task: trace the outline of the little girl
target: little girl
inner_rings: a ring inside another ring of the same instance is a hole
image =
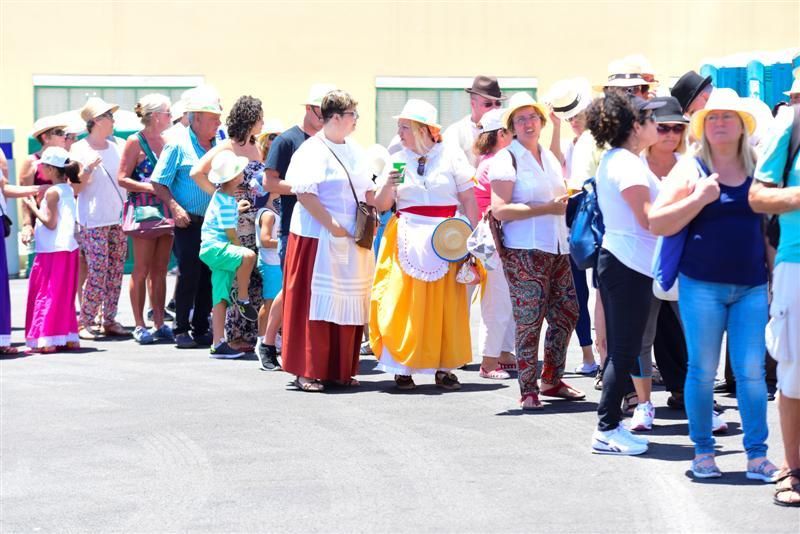
[[[282,322],[282,301],[281,292],[283,275],[277,250],[280,216],[274,206],[276,195],[270,194],[266,206],[257,212],[256,219],[259,252],[258,267],[263,282],[262,291],[263,301],[258,314],[258,338],[256,350],[262,369],[268,371],[281,370],[277,357],[277,350],[275,346],[276,333]]]
[[[68,151],[60,147],[49,147],[43,153],[40,160],[41,173],[55,184],[47,190],[40,209],[31,199],[25,199],[26,204],[37,219],[42,223],[36,226],[34,235],[36,256],[30,273],[25,332],[27,345],[34,351],[50,353],[60,349],[79,349],[78,327],[75,309],[75,301],[78,279],[78,245],[75,239],[76,205],[73,188],[66,182],[79,183],[80,164],[70,160]]]

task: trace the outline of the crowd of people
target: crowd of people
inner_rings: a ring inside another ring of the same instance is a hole
[[[301,123],[288,129],[265,117],[260,99],[243,95],[233,105],[222,128],[223,109],[217,93],[207,85],[190,90],[174,105],[164,95],[148,94],[135,105],[143,128],[123,142],[113,137],[115,105],[93,96],[80,111],[88,135],[67,140],[67,127],[56,116],[39,119],[32,134],[43,148],[21,164],[19,186],[2,184],[4,198],[24,197],[22,240],[35,242],[25,329],[27,347],[44,353],[77,348],[81,339],[131,335],[141,345],[166,340],[181,349],[208,347],[212,359],[236,358],[255,351],[262,370],[290,372],[301,391],[320,392],[333,385],[357,388],[360,355],[372,353],[400,390],[415,389],[414,374],[433,374],[437,388],[459,390],[458,370],[473,361],[470,305],[478,300],[479,377],[490,381],[518,377],[521,410],[546,410],[542,397],[581,401],[587,395],[564,381],[568,343],[576,331],[583,356],[577,374],[596,375],[595,388],[602,391],[590,450],[602,454],[635,455],[647,452],[645,433],[657,423],[651,392],[656,381],[669,391],[668,407],[685,410],[695,451],[690,470],[696,478],[719,478],[713,435],[728,428],[713,397],[719,388],[735,389],[742,422],[747,478],[776,483],[775,503],[800,507],[800,159],[797,155],[800,81],[787,92],[791,103],[766,113],[754,103],[690,70],[670,89],[660,86],[643,57],[633,56],[610,63],[608,79],[594,88],[582,78],[557,81],[539,102],[525,91],[506,96],[495,77],[478,75],[469,89],[470,113],[444,130],[432,103],[410,98],[397,116],[397,134],[388,147],[361,147],[351,136],[359,121],[358,103],[350,93],[322,83],[310,88]],[[786,459],[780,469],[767,458],[767,406],[776,378]],[[585,228],[575,213],[584,210],[603,224],[589,270],[581,268],[570,246]],[[131,334],[116,319],[129,236],[135,259],[129,289],[135,324]],[[168,326],[166,278],[171,252],[177,260],[173,327]],[[0,351],[12,354],[7,284],[0,314]],[[714,383],[723,348],[731,371],[725,384]],[[540,139],[547,126],[552,129],[548,147]],[[147,326],[145,301],[151,305],[152,328]],[[545,320],[543,356],[538,355]],[[572,135],[561,135],[566,121]]]

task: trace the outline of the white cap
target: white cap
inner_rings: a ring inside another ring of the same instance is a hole
[[[484,113],[480,120],[481,132],[484,133],[495,131],[505,128],[503,120],[504,109],[499,108],[495,108]]]
[[[315,84],[310,88],[307,99],[304,105],[307,105],[320,107],[324,96],[332,91],[336,90],[335,86],[331,84],[319,83],[320,84]]]
[[[791,87],[789,91],[786,91],[782,93],[786,95],[790,96],[795,93],[800,93],[800,77],[794,79]]]
[[[213,87],[206,85],[202,85],[194,88],[184,93],[186,99],[185,106],[185,112],[206,112],[221,115],[222,112],[219,95]]]
[[[69,152],[61,147],[52,146],[44,150],[39,161],[40,164],[46,164],[63,169],[69,161]]]

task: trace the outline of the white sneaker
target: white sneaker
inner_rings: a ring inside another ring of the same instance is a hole
[[[637,405],[632,416],[630,427],[630,431],[650,431],[652,428],[655,412],[654,408],[651,402],[648,401]]]
[[[622,432],[627,433],[629,439],[640,444],[649,445],[649,441],[645,436],[633,434],[628,428],[626,428],[621,422],[619,426]]]
[[[598,371],[599,367],[597,363],[593,362],[589,364],[583,363],[575,368],[574,372],[577,374],[586,375],[594,375]]]
[[[726,422],[722,419],[721,414],[715,411],[712,411],[712,433],[724,433],[728,431],[728,426]]]
[[[592,452],[597,454],[620,455],[637,455],[645,453],[648,449],[648,446],[633,440],[631,434],[619,425],[617,428],[609,431],[603,431],[595,430],[592,437]]]

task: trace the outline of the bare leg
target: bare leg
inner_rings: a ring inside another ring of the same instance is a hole
[[[82,306],[82,301],[83,287],[87,278],[88,274],[88,266],[84,255],[81,251],[79,254],[79,277],[77,290],[78,306],[79,310]]]
[[[785,454],[785,466],[791,469],[800,469],[800,399],[789,398],[780,393],[778,402],[779,406],[780,422]]]
[[[248,300],[250,279],[252,271],[255,265],[257,257],[253,251],[249,249],[245,249],[240,266],[236,271],[236,275],[238,291],[238,296],[239,300]]]
[[[145,327],[145,323],[143,313],[148,275],[150,271],[155,247],[155,241],[149,239],[133,238],[134,260],[134,267],[130,278],[129,287],[129,294],[136,327]]]
[[[650,402],[651,398],[652,386],[652,378],[648,377],[644,378],[637,378],[631,377],[635,388],[639,403]]]
[[[213,346],[217,346],[224,336],[224,329],[227,305],[226,301],[222,300],[222,301],[214,305],[212,311],[212,324]]]
[[[173,240],[172,236],[163,236],[155,240],[155,247],[153,253],[153,260],[151,266],[149,280],[149,286],[150,304],[153,310],[153,323],[156,328],[163,326],[164,322],[166,291],[166,278]]]
[[[606,327],[604,311],[601,299],[598,294],[595,300],[594,320],[595,328],[595,342],[600,358],[601,369],[607,356],[606,335]]]
[[[595,364],[594,352],[591,345],[581,346],[583,363],[586,365],[591,365]]]
[[[268,319],[271,309],[273,303],[273,299],[265,299],[262,301],[262,305],[259,310],[258,319],[258,337],[263,338],[266,332],[267,328]]]

